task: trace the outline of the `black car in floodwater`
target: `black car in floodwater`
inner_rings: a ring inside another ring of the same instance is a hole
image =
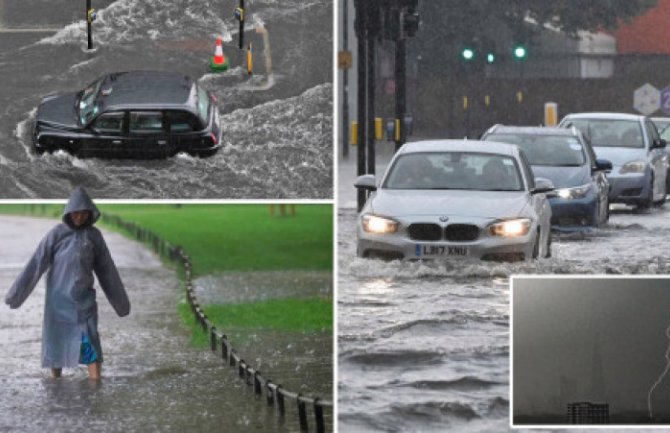
[[[38,154],[62,149],[79,157],[147,158],[167,157],[183,152],[199,156],[213,155],[221,146],[221,127],[216,98],[187,76],[175,72],[134,71],[114,73],[103,76],[79,92],[48,96],[43,99],[38,109],[33,139],[34,148]]]

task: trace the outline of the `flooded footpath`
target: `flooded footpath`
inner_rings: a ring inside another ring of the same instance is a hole
[[[283,432],[299,430],[298,421],[289,403],[285,418],[280,420],[264,400],[255,397],[252,390],[240,380],[235,371],[224,365],[218,357],[207,350],[191,347],[188,332],[180,323],[175,306],[183,296],[175,272],[163,267],[157,257],[142,246],[115,233],[103,232],[111,253],[118,267],[132,303],[131,314],[125,318],[118,318],[100,290],[98,298],[100,319],[99,327],[105,358],[102,371],[102,380],[98,385],[89,381],[84,367],[64,371],[61,380],[50,379],[49,372],[40,367],[41,328],[45,287],[42,281],[20,309],[11,310],[3,304],[0,322],[0,432],[181,432],[188,431]],[[3,297],[43,236],[58,221],[45,219],[0,216],[0,285]]]

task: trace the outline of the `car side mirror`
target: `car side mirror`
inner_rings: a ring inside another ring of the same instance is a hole
[[[556,188],[551,180],[545,178],[537,177],[535,180],[535,188],[530,191],[531,194],[547,193],[552,191]]]
[[[665,148],[667,144],[666,140],[661,138],[659,138],[654,140],[652,148]]]
[[[372,191],[376,191],[377,189],[375,176],[371,174],[367,174],[358,177],[354,183],[354,187]]]
[[[595,171],[611,171],[613,168],[611,161],[604,159],[596,159],[595,164]]]

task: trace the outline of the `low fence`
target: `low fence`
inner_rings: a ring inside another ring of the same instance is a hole
[[[286,402],[292,402],[296,405],[299,423],[301,432],[309,432],[309,426],[308,407],[312,409],[312,416],[314,424],[314,430],[318,433],[325,433],[324,409],[329,410],[333,415],[333,402],[316,397],[311,397],[285,389],[279,384],[265,377],[245,361],[232,346],[226,334],[219,332],[209,319],[198,302],[193,289],[192,278],[192,265],[189,255],[179,246],[171,244],[154,233],[132,222],[128,222],[117,216],[111,215],[102,215],[101,219],[103,223],[122,229],[139,241],[152,246],[154,251],[161,256],[168,259],[182,268],[185,276],[185,287],[187,300],[196,320],[209,337],[211,350],[216,353],[220,348],[221,358],[225,364],[237,370],[239,377],[245,381],[247,385],[253,386],[253,392],[259,397],[265,397],[268,405],[274,406],[279,417],[283,418],[286,413]]]

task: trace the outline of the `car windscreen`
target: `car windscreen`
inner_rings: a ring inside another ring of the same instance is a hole
[[[637,120],[590,119],[569,119],[566,123],[576,127],[589,137],[593,147],[612,147],[641,148],[645,147],[641,125]]]
[[[208,125],[209,123],[210,98],[206,91],[201,87],[197,85],[197,105],[198,113],[199,117],[204,125]]]
[[[561,136],[501,133],[502,134],[492,134],[485,137],[485,141],[493,141],[518,145],[523,151],[531,165],[552,166],[581,166],[585,164],[586,160],[583,147],[578,138],[573,136]]]
[[[101,79],[96,81],[87,87],[80,93],[78,106],[79,112],[79,120],[81,125],[87,125],[90,120],[97,114],[98,108],[95,103],[97,95],[103,80]]]
[[[459,152],[428,152],[401,155],[396,158],[382,187],[389,189],[411,189],[418,190],[445,189],[468,190],[504,191],[521,191],[523,187],[522,179],[518,167],[513,158],[503,155],[483,153]]]

